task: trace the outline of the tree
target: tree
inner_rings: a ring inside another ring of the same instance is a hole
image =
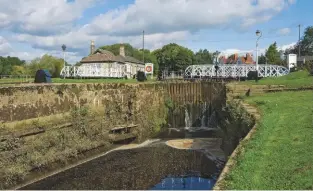
[[[161,47],[163,48],[161,49],[155,50],[153,53],[156,57],[159,64],[160,68],[164,69],[165,68],[176,71],[183,70],[188,66],[194,64],[196,64],[194,57],[194,53],[190,50],[177,44],[173,43]]]
[[[285,51],[285,55],[292,54],[298,54],[299,43],[300,45],[301,56],[302,55],[309,56],[313,56],[313,26],[310,26],[306,28],[303,35],[300,40],[300,43],[299,42],[294,46],[290,48]]]
[[[199,51],[195,53],[195,63],[199,65],[208,64],[213,64],[213,54],[211,53],[206,49],[202,50],[201,48]]]
[[[11,75],[26,75],[27,73],[26,67],[24,66],[14,65],[12,68]]]
[[[275,41],[274,43],[270,45],[268,49],[266,51],[265,55],[269,64],[277,64],[281,63],[281,60],[279,51],[277,49],[277,45]]]
[[[262,55],[258,57],[258,64],[266,64],[266,58],[267,60],[266,56],[263,55],[265,54],[260,54]]]
[[[64,64],[64,60],[63,59],[54,57],[50,55],[45,55],[40,58],[36,58],[32,60],[30,64],[28,66],[28,73],[31,75],[35,75],[36,71],[40,69],[45,69],[49,70],[49,71],[53,78],[54,77],[60,77],[60,73],[62,69]],[[65,61],[65,65],[69,65],[66,63]]]
[[[0,55],[0,75],[8,75],[12,73],[13,66],[23,66],[25,65],[25,61],[23,60],[18,59],[20,58],[14,57],[9,57],[11,56],[5,57],[1,57]]]

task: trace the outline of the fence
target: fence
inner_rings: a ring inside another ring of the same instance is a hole
[[[0,84],[13,84],[26,83],[33,82],[34,80],[34,76],[28,75],[0,75]]]

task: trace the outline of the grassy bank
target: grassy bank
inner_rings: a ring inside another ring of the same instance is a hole
[[[52,78],[52,83],[137,83],[137,80],[135,79],[68,79],[56,78]],[[19,83],[32,83],[34,82],[34,78],[3,78],[5,79],[0,79],[0,85],[10,84]],[[150,79],[150,76],[147,81],[148,82],[152,82],[156,80],[154,79]]]
[[[305,70],[301,71],[295,72],[289,74],[285,76],[277,77],[271,77],[262,79],[257,82],[256,82],[253,80],[242,82],[240,82],[240,84],[257,85],[284,85],[288,87],[302,87],[313,86],[313,76],[310,76],[308,72]]]
[[[283,189],[313,189],[313,146],[312,105],[313,91],[301,91],[299,92],[284,92],[267,94],[260,96],[247,98],[246,101],[251,104],[256,105],[260,110],[262,117],[256,133],[250,141],[244,144],[245,152],[236,158],[237,163],[227,176],[223,183],[225,189],[264,189],[268,190]]]

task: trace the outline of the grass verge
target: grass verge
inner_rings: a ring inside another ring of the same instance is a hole
[[[308,72],[305,70],[301,71],[299,71],[291,73],[285,76],[277,77],[270,77],[262,79],[257,82],[251,80],[249,81],[240,82],[240,84],[255,85],[284,85],[287,87],[302,87],[313,86],[313,76],[310,76]]]
[[[300,91],[298,92],[283,92],[266,94],[261,96],[247,98],[247,102],[258,107],[261,110],[262,118],[255,134],[251,140],[244,145],[245,152],[236,158],[237,163],[232,169],[226,177],[223,184],[223,189],[232,190],[238,189],[241,190],[273,190],[282,189],[289,190],[296,189],[300,190],[307,189],[313,189],[313,148],[312,103],[313,91]]]

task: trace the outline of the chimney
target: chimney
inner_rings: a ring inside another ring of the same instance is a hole
[[[119,54],[124,57],[125,57],[125,50],[124,45],[121,45],[120,48],[120,50]]]
[[[91,41],[90,50],[90,54],[93,54],[95,51],[95,45],[93,40]]]

